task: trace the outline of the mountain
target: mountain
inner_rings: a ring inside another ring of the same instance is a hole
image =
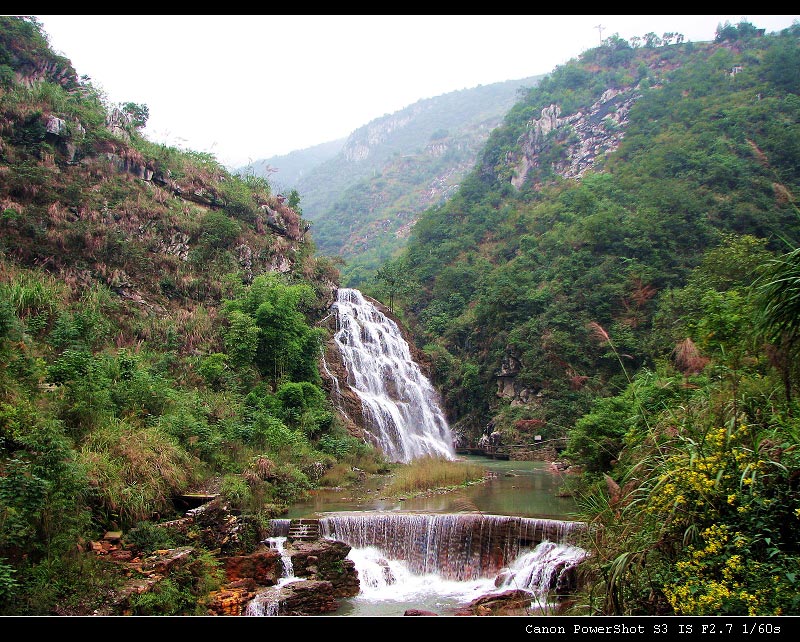
[[[543,458],[581,500],[581,515],[594,529],[585,544],[593,550],[584,571],[594,579],[575,614],[779,615],[797,612],[800,524],[798,519],[800,350],[800,210],[797,205],[800,182],[800,24],[771,35],[744,21],[720,26],[710,42],[684,43],[676,33],[638,47],[616,36],[553,71],[512,108],[487,141],[474,168],[447,203],[422,213],[404,252],[380,271],[380,296],[396,306],[433,362],[435,378],[454,430],[467,447],[492,439],[516,458]]]
[[[449,359],[440,380],[454,421],[464,420],[478,431],[504,414],[545,421],[552,436],[559,436],[588,408],[587,401],[607,386],[612,363],[592,345],[585,326],[592,320],[619,333],[619,348],[630,356],[633,370],[653,361],[652,349],[641,344],[650,337],[660,295],[683,285],[706,251],[718,245],[727,233],[767,239],[772,250],[779,248],[784,237],[798,238],[798,218],[792,195],[797,192],[795,84],[791,36],[773,37],[754,35],[748,39],[635,48],[623,40],[613,40],[554,70],[509,111],[502,125],[493,130],[473,170],[447,204],[427,210],[418,220],[398,270],[409,284],[405,307],[418,328],[418,343],[437,345]],[[578,386],[575,380],[588,376],[592,386]],[[468,375],[475,368],[479,379]]]
[[[237,173],[249,173],[267,178],[276,190],[288,193],[297,184],[310,172],[316,167],[337,155],[344,146],[346,139],[319,144],[306,149],[293,151],[288,154],[258,160],[245,167],[239,168]]]
[[[101,612],[172,615],[208,613],[202,600],[222,584],[216,553],[250,552],[265,536],[269,521],[310,488],[357,469],[373,471],[384,467],[382,458],[339,422],[324,389],[317,362],[327,332],[316,324],[329,308],[340,276],[332,262],[316,256],[306,220],[261,177],[232,175],[211,155],[154,144],[140,134],[150,110],[138,103],[109,104],[86,78],[78,78],[69,59],[54,54],[39,22],[31,16],[0,16],[0,615],[86,615]],[[158,589],[142,569],[127,566],[132,557],[179,546],[193,560],[182,579],[174,575]],[[174,533],[153,524],[184,516],[177,498],[188,493],[219,498],[210,514],[224,514],[228,526],[194,523]],[[125,535],[104,539],[106,531]]]
[[[521,89],[535,85],[538,76],[466,89],[419,101],[402,110],[376,119],[352,133],[335,155],[316,164],[310,154],[300,153],[295,159],[308,159],[309,165],[300,171],[279,158],[259,161],[242,171],[266,175],[265,168],[277,168],[268,174],[271,181],[287,189],[296,189],[301,197],[303,216],[312,222],[314,239],[321,254],[342,257],[346,263],[342,270],[343,282],[356,285],[404,246],[411,228],[420,212],[443,202],[457,190],[460,180],[472,167],[479,151],[489,134],[516,100]],[[331,151],[335,144],[331,143],[324,150]]]

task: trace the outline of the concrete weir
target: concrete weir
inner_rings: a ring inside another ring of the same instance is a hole
[[[342,541],[355,548],[376,547],[388,557],[405,561],[411,571],[418,573],[436,573],[445,578],[459,581],[491,576],[510,564],[526,549],[531,549],[546,541],[561,544],[572,544],[586,527],[584,523],[559,520],[476,514],[344,513],[338,513],[319,518],[320,531],[323,537]]]

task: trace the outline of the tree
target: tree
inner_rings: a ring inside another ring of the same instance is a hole
[[[403,259],[402,260],[388,261],[377,270],[374,276],[374,280],[379,283],[383,290],[389,301],[388,305],[391,312],[394,312],[394,304],[395,296],[403,293],[408,286],[408,281],[409,277],[406,263]]]
[[[649,32],[644,35],[645,48],[654,48],[662,46],[662,40],[653,32]]]
[[[302,210],[300,207],[300,202],[301,198],[300,194],[297,189],[292,189],[289,195],[287,203],[289,207],[293,209],[298,215],[302,215]]]
[[[127,115],[131,119],[131,123],[137,130],[145,127],[148,119],[149,119],[149,108],[145,103],[140,104],[132,102],[125,102],[120,105],[121,111]]]

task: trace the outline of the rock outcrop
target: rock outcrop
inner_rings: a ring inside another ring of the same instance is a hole
[[[276,550],[269,549],[245,555],[233,556],[222,559],[228,585],[245,580],[251,580],[256,584],[264,586],[272,586],[276,584],[283,574],[283,568],[280,553]]]
[[[631,107],[641,95],[633,86],[617,89],[609,88],[586,112],[580,111],[563,117],[560,106],[552,104],[542,109],[539,118],[533,118],[528,122],[526,131],[519,139],[520,152],[508,154],[506,161],[515,170],[510,181],[518,190],[525,183],[531,169],[539,166],[539,155],[557,142],[565,147],[566,152],[562,160],[556,162],[552,169],[564,179],[579,179],[604,156],[617,149],[623,137]]]
[[[329,581],[308,579],[290,583],[281,588],[279,600],[278,614],[291,616],[318,615],[336,611],[340,606],[335,597],[333,584]]]
[[[308,577],[330,582],[333,596],[343,598],[357,596],[360,590],[360,584],[354,562],[346,558],[352,548],[345,543],[340,541],[320,539],[315,541],[295,543],[290,547],[292,563],[295,575],[302,577]]]
[[[484,595],[473,600],[466,606],[457,610],[455,616],[495,616],[506,615],[515,616],[531,614],[532,594],[521,590],[510,590],[497,594]]]

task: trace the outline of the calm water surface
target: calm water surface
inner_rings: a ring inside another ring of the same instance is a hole
[[[468,455],[464,460],[479,464],[497,475],[487,481],[451,492],[421,497],[409,497],[405,500],[383,497],[380,488],[388,479],[383,476],[376,476],[368,479],[360,491],[327,489],[316,490],[309,500],[294,505],[285,517],[291,518],[312,517],[320,512],[378,511],[439,512],[445,513],[471,511],[478,511],[488,514],[527,517],[537,517],[568,520],[576,519],[577,504],[575,499],[561,495],[565,479],[563,475],[550,471],[546,462],[522,461],[503,461]]]

